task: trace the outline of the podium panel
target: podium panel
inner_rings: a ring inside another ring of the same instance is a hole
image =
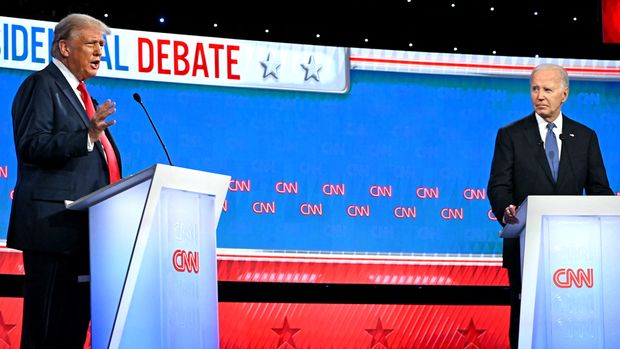
[[[158,164],[154,167],[127,178],[68,205],[72,209],[89,209],[91,274],[92,348],[215,348],[219,347],[216,257],[216,229],[230,177]]]
[[[519,331],[519,347],[531,348],[620,348],[620,331],[616,324],[620,322],[620,277],[615,268],[620,265],[620,197],[608,196],[530,196],[519,208],[517,216],[521,222],[517,225],[507,226],[502,233],[504,237],[521,238],[522,270],[521,313]]]
[[[601,217],[575,216],[543,216],[543,234],[544,272],[539,274],[543,279],[538,282],[545,286],[539,289],[545,295],[536,297],[545,303],[542,314],[546,315],[546,321],[535,321],[534,330],[546,328],[546,334],[535,332],[534,338],[546,338],[545,348],[568,348],[573,347],[604,348],[603,290],[618,289],[612,285],[602,286],[602,255],[601,242],[603,234],[608,233],[602,231]]]

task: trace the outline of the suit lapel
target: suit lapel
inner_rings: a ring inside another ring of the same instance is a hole
[[[80,118],[85,127],[89,127],[88,126],[90,122],[87,115],[85,110],[74,91],[73,91],[71,87],[56,65],[54,63],[50,63],[48,66],[50,73],[55,76],[55,81],[59,89],[67,98],[75,111],[75,115]]]
[[[87,129],[89,127],[90,121],[87,114],[85,109],[82,104],[62,73],[54,63],[50,63],[48,66],[50,73],[55,76],[55,81],[60,90],[67,98],[71,104],[75,112],[71,114],[79,117],[82,122]],[[101,156],[105,158],[104,151],[102,146],[99,141],[95,143],[95,148],[97,148]]]
[[[553,183],[553,177],[551,171],[544,149],[537,122],[534,114],[531,115],[524,129],[525,135],[530,145],[530,148],[536,160],[542,168],[548,179]]]
[[[575,130],[572,120],[563,115],[563,127],[562,134],[566,136],[568,139],[562,141],[562,145],[561,154],[558,173],[558,183],[565,180],[568,175],[572,172],[570,165],[576,160],[572,157],[576,154],[570,147],[575,145],[570,142],[571,134],[574,138]]]
[[[82,105],[75,94],[70,87],[70,86],[67,87],[62,89],[63,94],[67,97],[83,123],[87,128],[90,122],[90,121],[83,106]]]

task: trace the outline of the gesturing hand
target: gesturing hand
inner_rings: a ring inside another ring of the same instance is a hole
[[[116,112],[116,103],[110,100],[106,100],[104,103],[100,104],[96,110],[95,114],[92,118],[89,125],[88,132],[89,137],[92,142],[95,142],[99,140],[102,132],[109,127],[115,124],[117,120],[105,121],[109,116]]]

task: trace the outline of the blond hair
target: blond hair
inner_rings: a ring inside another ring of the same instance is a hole
[[[111,32],[110,28],[103,22],[86,14],[79,14],[70,14],[65,17],[55,26],[54,33],[54,37],[52,43],[51,53],[53,57],[60,59],[62,56],[60,52],[59,43],[62,40],[67,40],[72,38],[75,34],[75,33],[81,29],[89,27],[96,27],[106,34],[110,34]]]

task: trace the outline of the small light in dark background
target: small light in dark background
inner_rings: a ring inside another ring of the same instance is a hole
[[[57,21],[70,12],[87,13],[103,20],[112,28],[149,31],[250,40],[267,40],[277,42],[349,47],[365,47],[381,49],[487,55],[495,50],[506,56],[600,59],[620,60],[620,44],[602,44],[601,1],[566,2],[557,0],[498,2],[494,0],[457,1],[453,0],[356,0],[342,0],[338,1],[316,0],[308,3],[279,0],[266,0],[258,2],[239,2],[221,1],[204,3],[206,10],[199,10],[195,1],[179,0],[167,4],[141,0],[133,1],[130,9],[127,1],[86,2],[29,0],[3,2],[2,16]],[[415,41],[415,46],[402,44]],[[360,32],[364,35],[360,44]]]

